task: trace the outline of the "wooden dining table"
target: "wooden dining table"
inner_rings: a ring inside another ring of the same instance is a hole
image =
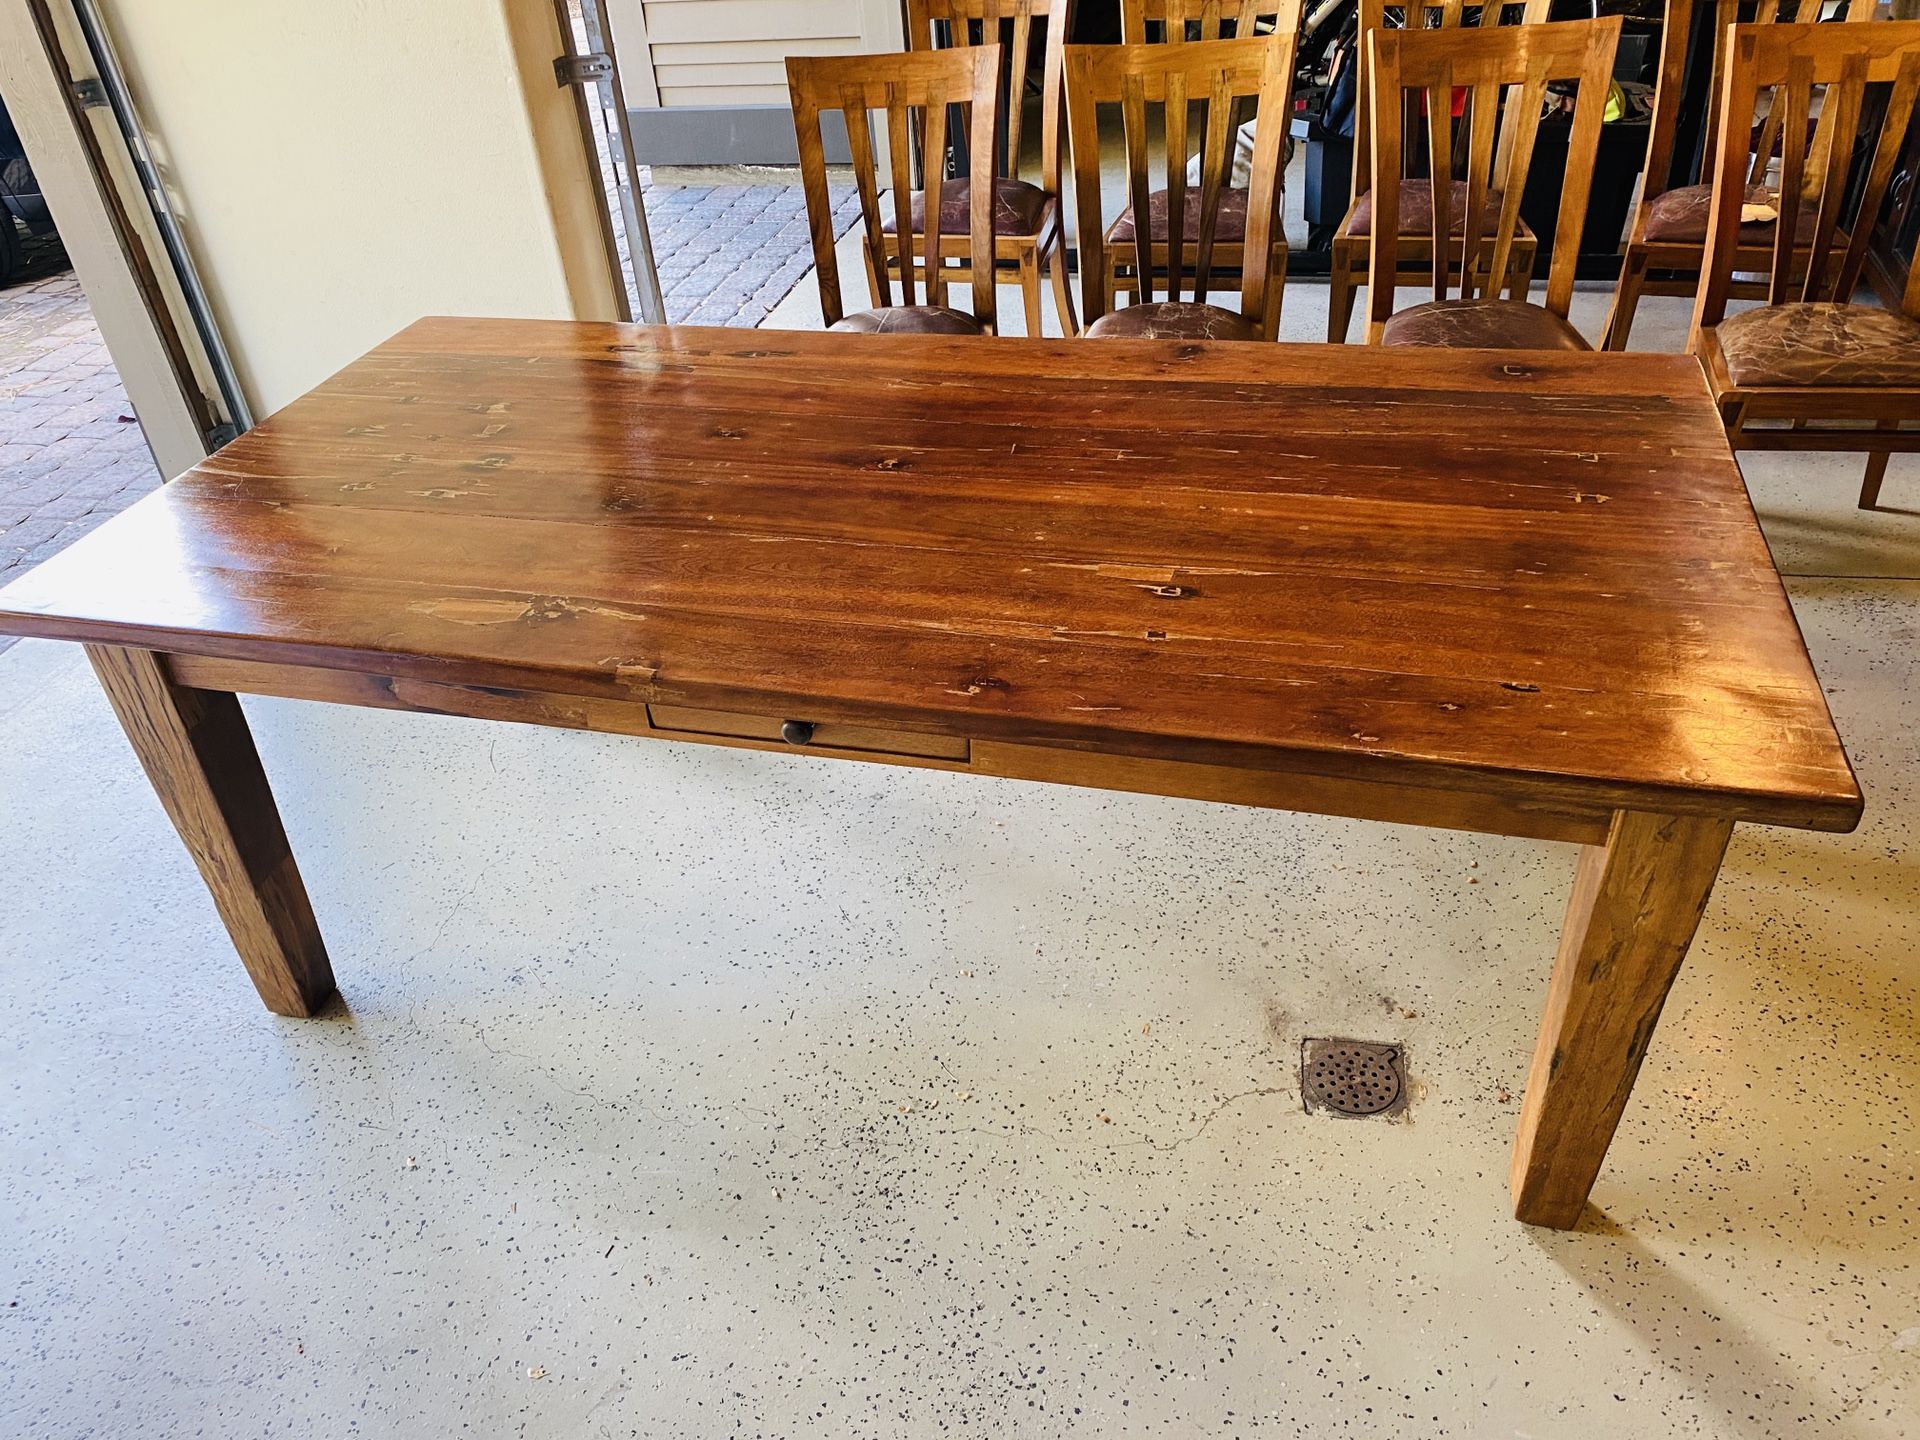
[[[1696,363],[1686,357],[1143,341],[1079,342],[436,318],[412,326],[0,593],[0,632],[80,641],[269,1010],[304,1017],[334,991],[332,968],[236,695],[279,696],[886,763],[1574,843],[1580,851],[1522,1107],[1510,1182],[1520,1220],[1570,1228],[1581,1214],[1737,822],[1848,831],[1863,801]]]

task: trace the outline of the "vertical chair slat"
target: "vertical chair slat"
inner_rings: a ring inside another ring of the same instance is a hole
[[[1461,298],[1472,298],[1473,280],[1482,247],[1482,218],[1486,210],[1489,176],[1493,175],[1495,124],[1499,109],[1500,85],[1484,81],[1469,89],[1467,103],[1468,107],[1469,135],[1462,245]],[[1489,270],[1488,286],[1492,291],[1499,288],[1498,271]]]
[[[971,285],[975,318],[993,330],[996,326],[997,305],[995,299],[997,276],[995,257],[995,187],[992,183],[993,169],[990,159],[974,161],[974,179],[969,188],[969,232]],[[971,155],[990,157],[995,129],[993,106],[974,106],[968,143]],[[999,58],[990,50],[976,56],[973,89],[978,91],[997,82]]]
[[[1502,198],[1501,210],[1495,225],[1493,253],[1489,263],[1489,286],[1497,285],[1509,269],[1520,224],[1519,207],[1525,179],[1537,138],[1541,111],[1546,93],[1545,65],[1533,63],[1515,93],[1510,93],[1507,102],[1509,120],[1496,161]]]
[[[906,304],[915,304],[913,250],[914,227],[911,222],[912,175],[910,143],[906,125],[895,121],[905,119],[905,108],[897,81],[887,81],[882,90],[887,121],[890,169],[895,225],[894,237],[900,252],[903,290]],[[936,205],[943,179],[942,171],[936,170],[927,177],[928,186],[924,209]],[[933,276],[927,275],[927,304],[937,303],[933,297]]]
[[[1367,342],[1379,343],[1393,305],[1393,285],[1378,283],[1378,277],[1393,276],[1397,267],[1397,239],[1402,163],[1401,151],[1403,96],[1397,81],[1399,34],[1377,29],[1367,33],[1367,64],[1372,76],[1369,99],[1371,107],[1370,185],[1374,207],[1369,239],[1369,276],[1375,279],[1368,287]],[[1392,74],[1383,79],[1383,70],[1389,66]]]
[[[1089,47],[1075,47],[1064,59],[1066,104],[1080,256],[1083,324],[1090,325],[1106,313],[1105,292],[1106,253],[1100,206],[1100,146],[1095,76],[1102,58]]]
[[[1731,291],[1732,261],[1738,244],[1739,216],[1747,188],[1745,136],[1726,133],[1737,128],[1716,125],[1715,147],[1709,154],[1713,178],[1703,279],[1697,290],[1692,332],[1720,323]],[[1754,45],[1752,35],[1736,29],[1727,48],[1724,71],[1709,111],[1716,118],[1739,96],[1753,96]]]
[[[831,200],[827,182],[820,109],[816,99],[797,78],[793,61],[787,62],[798,155],[824,323],[830,326],[844,318],[844,299],[839,279]]]
[[[1185,245],[1184,217],[1188,107],[1185,75],[1174,69],[1166,74],[1164,84],[1163,126],[1166,154],[1166,175],[1168,299],[1180,300],[1184,267]],[[1200,225],[1204,236],[1211,231],[1211,217],[1203,212]],[[1145,218],[1136,213],[1137,227]]]
[[[918,51],[931,48],[934,24],[938,22],[945,12],[935,13],[928,0],[905,0],[907,38],[910,51]],[[915,153],[920,154],[924,148],[924,129],[921,116],[916,113],[912,118],[912,137]],[[918,178],[918,184],[926,186],[926,177],[923,172]]]
[[[1452,143],[1451,86],[1433,86],[1425,90],[1430,178],[1432,251],[1430,258],[1434,301],[1447,300],[1450,253],[1452,183],[1453,170]],[[1463,298],[1467,287],[1467,277],[1463,271],[1462,282]]]
[[[1123,79],[1122,98],[1124,142],[1127,154],[1128,193],[1134,221],[1134,244],[1136,272],[1136,303],[1150,302],[1153,297],[1150,234],[1150,217],[1145,100],[1146,96],[1144,80],[1138,73],[1130,73]]]
[[[972,28],[973,20],[962,5],[948,0],[947,8],[948,20],[948,48],[963,51],[973,48]],[[961,125],[964,130],[971,131],[973,106],[971,101],[962,101],[959,107]]]
[[[1853,145],[1858,136],[1866,85],[1866,56],[1857,54],[1847,57],[1840,80],[1826,88],[1814,144],[1814,177],[1807,186],[1819,198],[1814,227],[1808,246],[1808,264],[1803,293],[1808,300],[1820,300],[1843,198],[1851,178]],[[1862,203],[1856,228],[1871,232],[1879,207],[1868,208]],[[1850,294],[1836,291],[1831,298],[1845,304]]]
[[[869,279],[872,303],[878,307],[890,306],[893,302],[869,115],[863,90],[849,85],[842,91],[840,106],[845,117],[849,140],[850,159],[855,175],[867,244]],[[911,301],[911,278],[905,276],[906,300]]]
[[[1060,182],[1060,162],[1064,139],[1062,132],[1063,107],[1058,101],[1064,86],[1064,38],[1069,16],[1069,0],[1052,0],[1047,9],[1048,32],[1043,54],[1041,137],[1041,189],[1058,196],[1063,209],[1066,203]]]
[[[1789,296],[1795,235],[1803,197],[1806,131],[1812,98],[1811,60],[1804,57],[1794,65],[1786,85],[1776,91],[1774,112],[1780,114],[1788,135],[1796,137],[1797,143],[1783,143],[1781,181],[1776,202],[1777,215],[1768,298],[1770,304],[1783,304]]]
[[[942,187],[947,149],[947,115],[950,96],[943,86],[929,91],[924,109],[924,148],[922,152],[921,174],[934,177],[923,192],[924,244],[927,304],[939,304],[945,301],[944,285],[936,289],[935,278],[941,271]],[[910,269],[912,236],[906,236],[905,250]],[[904,112],[897,122],[890,115],[890,124],[905,121]],[[911,298],[911,282],[909,277],[908,290]]]
[[[1210,286],[1216,231],[1214,218],[1217,214],[1230,164],[1229,158],[1235,132],[1233,95],[1227,76],[1217,71],[1210,82],[1203,119],[1200,206],[1200,227],[1196,256],[1194,298],[1196,303],[1205,303]]]
[[[1284,143],[1290,120],[1289,104],[1295,48],[1291,35],[1287,44],[1270,48],[1264,61],[1255,111],[1255,145],[1248,197],[1242,268],[1242,314],[1259,326],[1266,339],[1276,339],[1281,297],[1272,293],[1271,256],[1279,214],[1279,180]]]
[[[1008,176],[1017,178],[1019,174],[1024,113],[1023,96],[1032,27],[1032,8],[1030,0],[1012,0],[1011,45],[1003,51],[1003,62],[1007,75],[1006,93],[1007,97],[1005,171]]]

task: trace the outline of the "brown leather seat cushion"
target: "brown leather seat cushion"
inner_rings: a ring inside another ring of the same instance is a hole
[[[1122,338],[1212,340],[1254,340],[1260,338],[1257,328],[1240,314],[1207,304],[1183,302],[1151,302],[1127,306],[1104,315],[1086,328],[1086,338]]]
[[[1712,186],[1694,185],[1665,191],[1647,203],[1643,235],[1646,240],[1660,242],[1705,243],[1712,196]],[[1740,238],[1743,244],[1771,244],[1775,229],[1774,221],[1757,221],[1742,224]],[[1809,241],[1817,223],[1817,205],[1803,204],[1796,215],[1796,240]],[[1750,204],[1774,204],[1775,192],[1763,184],[1748,188],[1745,201]]]
[[[1400,188],[1398,226],[1399,236],[1430,236],[1433,228],[1432,193],[1430,182],[1423,180],[1403,180]],[[1373,194],[1369,191],[1361,196],[1352,213],[1347,233],[1357,237],[1371,235]],[[1467,183],[1458,180],[1451,186],[1450,215],[1450,234],[1463,234],[1467,197]],[[1481,216],[1481,236],[1497,233],[1503,193],[1497,190],[1487,192]],[[1516,228],[1516,238],[1532,234],[1521,221]]]
[[[835,332],[876,334],[881,333],[912,334],[985,335],[986,328],[972,316],[947,307],[900,305],[866,310],[849,314],[828,329]]]
[[[1920,387],[1920,321],[1873,306],[1812,303],[1757,307],[1725,318],[1716,330],[1731,381],[1738,386]]]
[[[1572,325],[1541,306],[1510,300],[1451,300],[1422,304],[1393,315],[1386,323],[1382,342],[1389,345],[1518,350],[1588,350],[1592,348]]]
[[[1039,230],[1050,195],[1039,187],[1016,179],[1002,177],[995,180],[994,230],[996,235],[1032,235]],[[944,181],[941,189],[940,222],[942,236],[965,237],[970,229],[970,181],[964,177]],[[925,192],[913,192],[910,204],[910,221],[916,233],[922,233],[925,222]],[[893,218],[883,220],[883,233],[894,234],[897,227]]]
[[[1239,243],[1245,239],[1249,193],[1246,189],[1229,188],[1222,191],[1218,205],[1214,239],[1220,243]],[[1149,241],[1164,243],[1168,240],[1168,191],[1160,190],[1149,194]],[[1182,235],[1184,243],[1197,244],[1200,236],[1201,194],[1196,186],[1184,190]],[[1109,229],[1106,239],[1109,244],[1132,244],[1136,238],[1133,209],[1130,204]]]

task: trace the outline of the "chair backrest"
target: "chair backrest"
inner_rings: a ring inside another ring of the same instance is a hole
[[[1661,41],[1662,47],[1654,94],[1642,199],[1650,199],[1668,189],[1680,115],[1686,88],[1690,39],[1697,15],[1704,7],[1712,10],[1710,27],[1712,49],[1708,115],[1698,165],[1689,164],[1681,185],[1711,181],[1710,158],[1716,154],[1720,119],[1718,102],[1724,73],[1728,32],[1739,20],[1743,0],[1668,0]],[[1758,0],[1753,24],[1818,22],[1826,0]],[[1761,129],[1755,163],[1762,172],[1777,142],[1778,126],[1771,114]],[[1872,19],[1878,10],[1878,0],[1840,0],[1847,22]],[[1748,121],[1743,119],[1739,126],[1746,134]]]
[[[1390,5],[1388,0],[1360,0],[1357,9],[1358,66],[1355,90],[1353,168],[1354,195],[1364,193],[1370,181],[1368,157],[1372,127],[1371,86],[1368,59],[1368,36],[1386,28],[1431,29],[1498,28],[1509,23],[1509,17],[1522,24],[1545,23],[1553,0],[1491,0],[1470,7],[1465,0],[1416,0]],[[1416,116],[1402,116],[1403,124],[1417,123]]]
[[[1163,245],[1170,300],[1180,300],[1187,256],[1186,211],[1189,105],[1201,105],[1200,187],[1192,298],[1204,303],[1210,283],[1220,202],[1230,176],[1235,135],[1250,104],[1255,126],[1241,270],[1242,315],[1263,329],[1268,297],[1270,247],[1278,224],[1279,171],[1287,127],[1296,33],[1286,30],[1269,36],[1172,44],[1068,46],[1066,54],[1067,100],[1074,169],[1085,323],[1105,314],[1105,259],[1097,108],[1118,105],[1122,119],[1139,301],[1153,300],[1154,249]],[[1165,140],[1167,237],[1164,242],[1153,241],[1149,180],[1149,106],[1162,113]]]
[[[1031,61],[1038,20],[1045,20],[1042,77],[1040,187],[1050,193],[1059,194],[1062,128],[1062,57],[1071,20],[1071,0],[907,0],[908,45],[913,52],[941,48],[964,49],[999,43],[1005,72],[996,83],[996,112],[1003,117],[997,137],[1004,139],[1005,175],[1020,179],[1024,83]],[[971,110],[963,110],[963,123],[972,131]]]
[[[1720,80],[1726,71],[1726,32],[1740,20],[1741,0],[1667,0],[1667,23],[1661,27],[1661,67],[1653,82],[1653,118],[1647,134],[1647,169],[1640,197],[1646,201],[1667,190],[1674,160],[1674,139],[1680,128],[1680,107],[1686,98],[1686,75],[1695,15],[1705,9],[1714,13],[1707,29],[1713,45],[1713,78],[1707,92],[1707,124],[1697,165],[1689,164],[1679,184],[1692,184],[1713,178],[1708,160],[1715,156],[1720,132]],[[1759,0],[1752,23],[1799,25],[1818,20],[1827,0]],[[1871,19],[1878,8],[1878,0],[1838,0],[1848,20]],[[1779,129],[1769,116],[1758,144],[1761,157],[1772,153]]]
[[[1733,26],[1719,107],[1722,111],[1704,280],[1696,300],[1694,329],[1720,323],[1729,297],[1748,176],[1745,160],[1749,136],[1745,123],[1764,92],[1772,90],[1781,154],[1774,249],[1769,274],[1768,303],[1850,301],[1859,285],[1874,221],[1881,213],[1920,93],[1920,21],[1888,21],[1872,25],[1773,24]],[[1910,265],[1901,301],[1902,312],[1920,318],[1920,266]],[[1844,232],[1848,243],[1836,259],[1834,242]],[[1802,229],[1807,214],[1813,217],[1811,234]],[[1818,121],[1809,125],[1818,93]]]
[[[1269,32],[1299,32],[1304,0],[1121,0],[1122,39],[1125,44],[1142,44],[1156,41],[1179,44],[1189,39],[1208,40],[1254,36],[1261,21],[1267,21]]]
[[[1519,223],[1519,208],[1551,82],[1574,82],[1574,109],[1545,307],[1566,318],[1622,19],[1612,15],[1603,19],[1505,27],[1491,33],[1468,30],[1377,30],[1369,37],[1376,136],[1372,159],[1373,214],[1368,273],[1390,275],[1396,266],[1403,156],[1397,114],[1410,90],[1424,97],[1432,210],[1433,299],[1448,299],[1449,266],[1458,258],[1462,298],[1472,298],[1476,278],[1493,295],[1505,277]],[[1394,286],[1369,286],[1369,342],[1377,342],[1393,307]],[[1452,179],[1465,172],[1464,220],[1457,240],[1452,235]],[[1492,192],[1501,194],[1500,210],[1491,227],[1479,222]],[[1455,88],[1467,91],[1457,138],[1451,109]],[[1491,261],[1480,262],[1481,251],[1490,245]]]
[[[998,45],[939,51],[788,58],[786,66],[812,244],[826,324],[833,325],[844,317],[821,123],[823,111],[838,111],[844,116],[867,250],[869,279],[877,308],[894,305],[887,261],[890,241],[899,259],[904,304],[914,305],[915,251],[919,252],[927,305],[942,303],[933,278],[939,269],[940,211],[937,180],[944,172],[949,104],[970,105],[970,242],[973,256],[993,254],[993,165],[994,100],[1000,63]],[[886,235],[871,123],[876,115],[885,120],[895,232]],[[933,201],[922,205],[924,231],[916,235],[912,222],[913,170],[910,135],[922,136],[922,173],[935,179]],[[972,265],[973,315],[991,330],[996,322],[994,267]]]

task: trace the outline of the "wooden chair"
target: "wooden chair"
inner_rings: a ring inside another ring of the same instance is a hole
[[[1367,45],[1370,35],[1386,28],[1388,0],[1358,0],[1359,60],[1354,111],[1354,196],[1330,243],[1328,342],[1344,343],[1348,336],[1357,286],[1370,283],[1374,207],[1369,188],[1372,120]],[[1416,284],[1431,270],[1432,252],[1428,239],[1431,191],[1427,180],[1415,178],[1403,184],[1394,284]],[[1498,28],[1516,6],[1493,0],[1470,10],[1464,0],[1418,0],[1393,7],[1405,16],[1420,14],[1425,25],[1408,24],[1408,28],[1463,29],[1471,17],[1479,27]],[[1522,221],[1511,254],[1507,287],[1513,299],[1527,298],[1537,252],[1537,240]],[[1522,24],[1544,23],[1552,0],[1526,0],[1517,7]],[[1455,184],[1450,200],[1451,212],[1462,225],[1466,211],[1464,185]],[[1499,208],[1501,196],[1489,194],[1485,224]],[[1419,120],[1400,116],[1394,129]]]
[[[949,105],[970,105],[970,195],[966,213],[969,254],[995,254],[992,194],[994,112],[1000,59],[998,45],[935,52],[788,58],[786,67],[823,314],[828,329],[837,331],[990,334],[997,323],[994,267],[971,267],[972,316],[946,306],[942,260],[943,204],[913,210],[911,135],[921,135],[923,174],[944,173]],[[874,308],[847,315],[841,293],[821,122],[823,110],[844,114],[862,218],[863,249]],[[889,231],[882,210],[871,121],[877,113],[884,120],[890,164],[893,227]],[[925,304],[914,303],[915,278],[923,284]],[[891,281],[901,279],[902,303],[895,305]]]
[[[1705,254],[1712,192],[1710,157],[1718,153],[1719,101],[1728,31],[1738,19],[1742,0],[1668,0],[1642,191],[1624,249],[1621,271],[1607,323],[1603,348],[1624,351],[1642,295],[1696,295]],[[1687,71],[1688,40],[1700,4],[1712,5],[1712,105],[1699,161],[1691,167],[1692,183],[1668,185]],[[1748,180],[1748,204],[1771,209],[1776,199],[1764,181],[1780,137],[1776,117],[1770,113],[1754,140],[1753,153],[1740,159]],[[1735,265],[1738,273],[1766,273],[1775,239],[1772,221],[1758,218],[1742,226],[1742,255],[1753,263]],[[1759,0],[1756,23],[1811,23],[1820,20],[1824,0]],[[1848,22],[1874,18],[1878,0],[1842,0]],[[1731,293],[1738,298],[1761,298],[1766,292],[1765,282],[1739,282]],[[1740,134],[1751,135],[1752,116],[1742,116],[1735,124]],[[1796,241],[1796,264],[1804,263],[1805,249]]]
[[[1298,34],[1304,0],[1121,0],[1122,39],[1127,44],[1180,43],[1282,33]],[[1119,293],[1133,291],[1134,262],[1128,255],[1135,215],[1130,204],[1116,223],[1106,250],[1108,310]],[[1245,240],[1244,186],[1236,186],[1231,178],[1224,192],[1225,208],[1217,223],[1216,239],[1230,246]],[[1149,198],[1150,240],[1161,245],[1167,241],[1166,191],[1154,191]],[[1198,234],[1198,194],[1189,188],[1183,229]],[[1275,204],[1279,215],[1288,149],[1283,137]],[[1283,282],[1286,260],[1283,228],[1277,219],[1274,234],[1281,247],[1280,272]],[[1237,131],[1230,141],[1229,175],[1241,148]],[[1190,268],[1197,256],[1190,242],[1182,262]]]
[[[1433,301],[1393,314],[1395,286],[1369,286],[1368,343],[1530,350],[1590,349],[1566,318],[1622,19],[1611,18],[1475,30],[1376,30],[1369,38],[1373,109],[1371,275],[1390,273],[1396,256],[1404,178],[1399,115],[1408,90],[1422,93],[1426,110],[1428,176],[1455,177],[1456,138],[1464,142],[1456,185],[1433,184],[1427,188]],[[1518,211],[1551,82],[1575,82],[1573,117],[1544,307],[1498,295],[1522,229]],[[1458,192],[1465,214],[1488,213],[1488,223],[1453,226],[1453,197]],[[1468,92],[1456,137],[1450,102],[1457,87]],[[1458,276],[1460,295],[1448,299],[1449,280]]]
[[[1041,269],[1046,269],[1065,335],[1078,331],[1067,270],[1060,183],[1063,146],[1061,78],[1064,46],[1071,19],[1071,0],[907,0],[908,43],[914,52],[944,48],[965,49],[1001,41],[1004,74],[995,87],[1004,147],[1006,174],[995,174],[995,263],[1016,271],[1024,299],[1027,334],[1041,335]],[[1044,20],[1038,186],[1021,178],[1024,84],[1035,40],[1035,20]],[[945,211],[943,251],[956,282],[970,280],[972,249],[963,229],[971,189],[967,178],[952,178],[942,183],[940,204]],[[919,225],[925,195],[913,196],[913,222]]]
[[[1067,99],[1076,193],[1083,304],[1089,337],[1273,339],[1277,331],[1287,254],[1277,209],[1280,161],[1287,127],[1295,37],[1291,30],[1269,36],[1181,43],[1066,47]],[[1126,211],[1103,231],[1098,116],[1100,105],[1120,107],[1129,180]],[[1249,102],[1254,110],[1255,153],[1246,190],[1229,186],[1233,138]],[[1149,106],[1163,112],[1167,186],[1149,193]],[[1241,305],[1239,314],[1206,303],[1215,268],[1239,270]],[[1186,180],[1189,108],[1202,106],[1201,182],[1194,196]],[[1167,300],[1154,301],[1156,279],[1164,272]],[[1133,304],[1113,308],[1121,288],[1134,296]],[[1132,223],[1142,213],[1150,218],[1146,228]],[[1109,263],[1109,251],[1120,251],[1120,264]],[[1187,225],[1194,225],[1195,242],[1187,244]]]
[[[1724,82],[1703,281],[1697,297],[1690,348],[1701,361],[1734,450],[1863,451],[1868,457],[1859,506],[1876,506],[1889,454],[1920,451],[1920,417],[1920,264],[1910,264],[1898,309],[1855,303],[1874,219],[1883,208],[1920,90],[1920,21],[1887,21],[1870,25],[1764,24],[1733,27]],[[1727,315],[1733,275],[1749,262],[1740,219],[1748,188],[1746,119],[1769,89],[1783,140],[1776,223],[1764,305]],[[1816,91],[1821,92],[1817,123],[1809,125]]]

